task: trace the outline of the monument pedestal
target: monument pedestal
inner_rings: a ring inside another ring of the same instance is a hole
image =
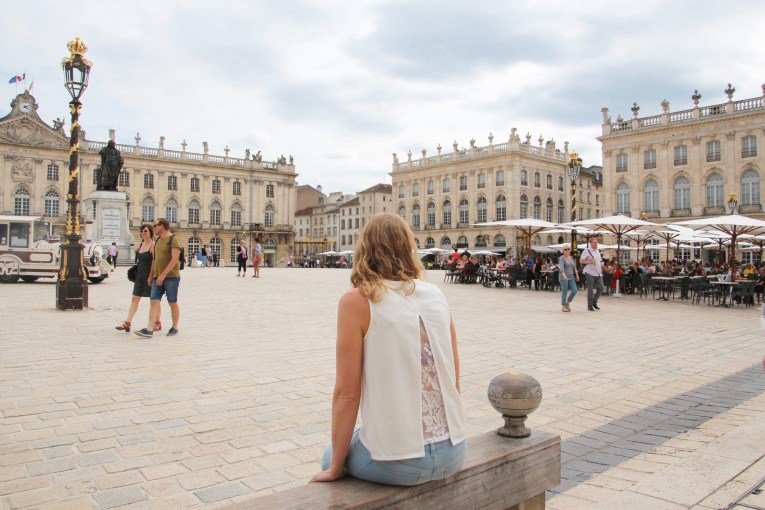
[[[118,257],[118,263],[132,264],[134,258],[132,250],[133,238],[129,228],[129,220],[127,210],[127,194],[120,191],[92,191],[85,201],[89,217],[93,220],[92,230],[93,242],[100,244],[106,258],[108,246],[116,241],[119,252]]]

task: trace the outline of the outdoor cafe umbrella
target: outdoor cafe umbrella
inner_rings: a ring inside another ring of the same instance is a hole
[[[339,255],[339,253],[334,251],[326,251],[328,252],[324,252],[317,254],[320,256],[335,256]]]
[[[527,255],[531,256],[531,241],[534,235],[546,230],[555,228],[556,224],[542,220],[530,218],[520,219],[482,223],[471,225],[478,227],[505,226],[513,227],[521,233],[527,241]]]
[[[690,227],[696,230],[708,228],[730,236],[729,257],[730,264],[733,264],[735,257],[735,246],[737,238],[743,234],[760,234],[765,233],[765,221],[759,220],[745,216],[736,214],[726,215],[678,222],[675,224]]]
[[[638,258],[640,257],[639,253],[641,244],[643,245],[645,255],[645,249],[646,241],[654,236],[654,232],[646,230],[635,230],[626,234],[625,234],[629,239],[634,240],[637,244]]]

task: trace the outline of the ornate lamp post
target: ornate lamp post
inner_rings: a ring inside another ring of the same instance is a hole
[[[737,197],[735,192],[730,193],[728,203],[729,214],[734,215],[738,214],[738,202]],[[736,238],[732,237],[730,240],[729,253],[729,262],[728,260],[729,267],[732,267],[735,261],[735,244]],[[730,89],[730,83],[729,86]]]
[[[582,161],[577,152],[573,151],[570,155],[570,159],[567,170],[568,176],[570,180],[571,198],[571,210],[570,221],[573,222],[577,220],[577,207],[576,203],[577,185],[580,173]],[[577,246],[576,233],[576,229],[573,229],[571,233],[571,254],[575,261],[578,268],[579,262],[579,252]]]
[[[89,74],[92,64],[84,55],[88,47],[78,37],[66,45],[71,55],[61,60],[65,78],[65,85],[73,100],[69,104],[71,113],[70,134],[70,155],[67,198],[67,215],[65,240],[61,247],[61,263],[56,286],[56,307],[61,310],[73,309],[80,310],[88,306],[87,272],[84,265],[83,254],[80,231],[78,182],[79,178],[79,158],[78,149],[80,129],[79,118],[82,105],[79,100],[87,87]]]

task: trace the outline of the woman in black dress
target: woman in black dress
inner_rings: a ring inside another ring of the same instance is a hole
[[[142,297],[150,297],[151,287],[148,283],[149,274],[151,270],[153,256],[152,251],[154,245],[153,238],[153,227],[149,224],[143,224],[140,229],[141,242],[135,250],[135,258],[137,265],[137,269],[129,312],[126,320],[114,329],[130,332],[132,319],[136,312],[140,301]],[[162,328],[158,320],[153,329],[157,330]]]

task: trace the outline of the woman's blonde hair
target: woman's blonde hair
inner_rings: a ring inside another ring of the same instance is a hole
[[[380,213],[372,216],[361,233],[355,250],[351,280],[353,287],[358,288],[366,298],[374,302],[379,302],[387,289],[385,281],[400,282],[408,295],[414,291],[414,281],[422,276],[424,268],[417,254],[417,247],[411,230],[400,216],[390,213]]]

